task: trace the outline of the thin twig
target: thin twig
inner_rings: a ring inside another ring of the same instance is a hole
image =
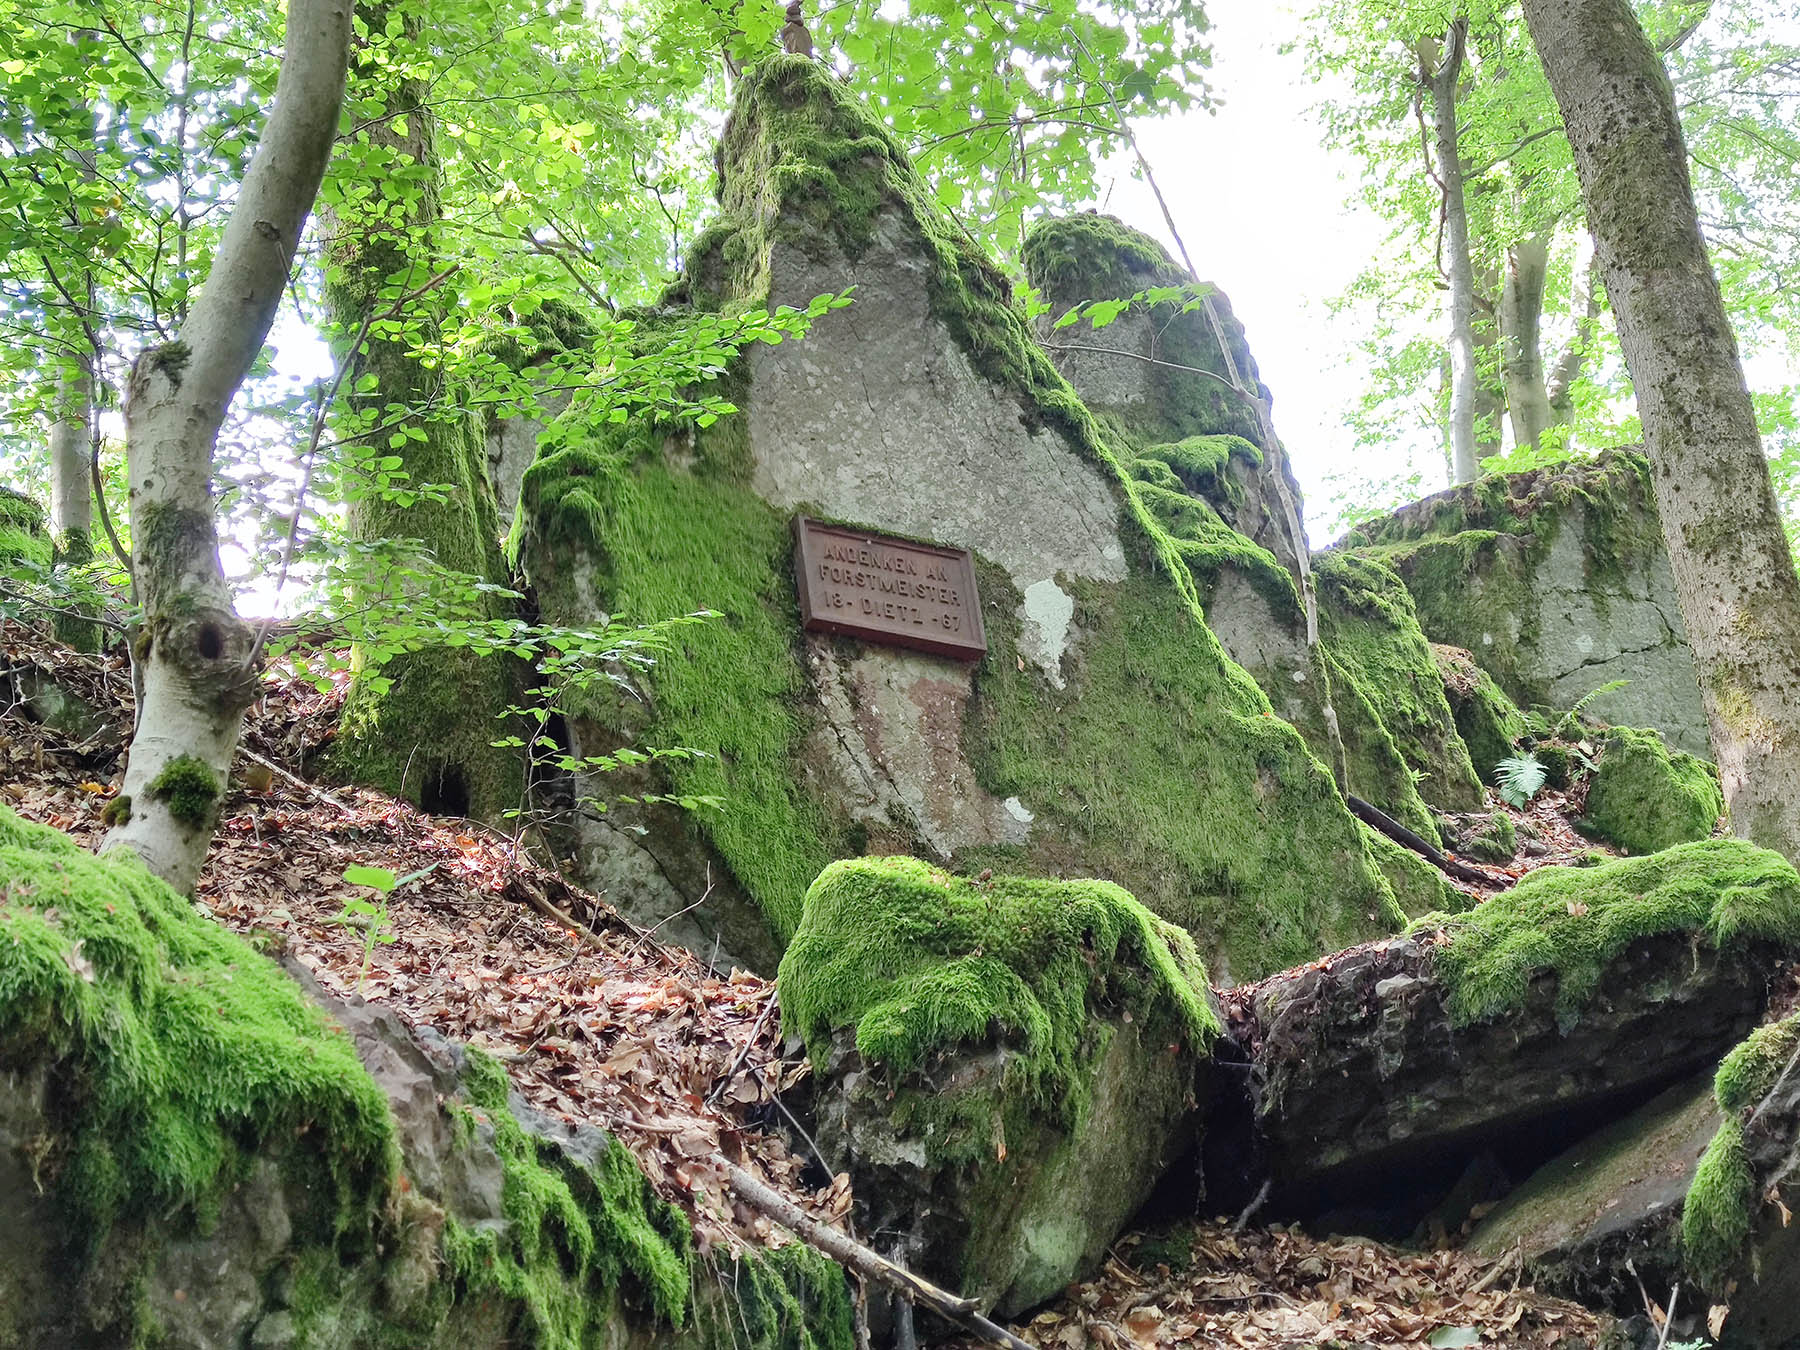
[[[1272,1179],[1266,1177],[1261,1186],[1251,1200],[1238,1215],[1231,1230],[1233,1234],[1241,1233],[1255,1214],[1259,1211],[1266,1202],[1272,1190]]]
[[[1029,1344],[982,1314],[976,1301],[956,1296],[885,1258],[860,1243],[812,1217],[749,1172],[717,1154],[713,1162],[722,1169],[738,1197],[844,1267],[879,1282],[897,1293],[909,1303],[919,1304],[1009,1350],[1034,1350]]]

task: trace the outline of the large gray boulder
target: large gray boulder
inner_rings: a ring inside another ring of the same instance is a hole
[[[704,752],[651,765],[641,785],[600,775],[584,792],[710,799],[698,811],[632,803],[576,817],[568,853],[626,914],[706,956],[766,968],[797,926],[807,886],[834,857],[909,852],[962,872],[1107,877],[1195,935],[1221,981],[1257,975],[1394,928],[1400,913],[1330,775],[1205,624],[1187,544],[1146,507],[1089,413],[1043,353],[1001,270],[932,203],[926,185],[884,129],[817,63],[773,57],[745,75],[720,149],[721,220],[697,243],[667,305],[640,318],[645,343],[671,343],[718,328],[743,308],[803,305],[854,286],[851,306],[822,315],[804,341],[753,345],[721,384],[739,412],[705,425],[646,417],[578,431],[565,413],[561,444],[522,477],[517,551],[547,620],[585,628],[612,614],[646,621],[710,608],[724,617],[680,632],[625,694],[570,691],[570,742],[583,757],[631,746]],[[800,515],[862,532],[970,551],[987,647],[962,659],[801,624],[792,527]],[[1269,580],[1293,593],[1290,578],[1270,561]]]
[[[1644,457],[1635,451],[1618,449],[1588,461],[1575,461],[1511,475],[1493,475],[1441,492],[1355,528],[1336,546],[1387,563],[1406,581],[1423,628],[1432,641],[1466,649],[1517,703],[1567,709],[1601,686],[1619,679],[1630,683],[1593,701],[1590,712],[1613,723],[1658,729],[1672,745],[1696,755],[1709,755],[1707,726]]]

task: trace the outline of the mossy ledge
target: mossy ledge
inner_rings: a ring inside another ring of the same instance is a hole
[[[255,1156],[264,1152],[300,1176],[319,1209],[314,1227],[324,1245],[345,1257],[367,1252],[398,1173],[399,1159],[387,1103],[348,1043],[278,967],[214,923],[125,854],[95,859],[61,834],[0,813],[0,1071],[25,1074],[48,1068],[54,1088],[40,1175],[62,1214],[72,1259],[85,1264],[114,1248],[114,1229],[203,1227]]]
[[[1077,1125],[1086,1106],[1089,1028],[1097,1015],[1121,1010],[1144,1024],[1146,1034],[1204,1053],[1223,1029],[1205,982],[1205,969],[1186,933],[1152,914],[1116,885],[1101,881],[1053,881],[1011,877],[959,878],[915,858],[893,857],[844,860],[827,867],[807,894],[801,926],[780,965],[779,984],[785,1031],[802,1036],[816,1065],[826,1064],[834,1032],[853,1028],[860,1056],[900,1080],[926,1067],[936,1054],[960,1047],[978,1049],[998,1039],[1011,1049],[997,1103],[937,1102],[928,1147],[939,1161],[970,1161],[993,1136],[994,1120],[1046,1119],[1065,1127]]]
[[[1534,976],[1549,972],[1557,977],[1555,1007],[1559,1018],[1573,1021],[1612,960],[1639,938],[1686,932],[1723,950],[1760,940],[1800,948],[1800,876],[1782,856],[1732,838],[1689,843],[1643,858],[1622,859],[1591,867],[1547,867],[1530,874],[1512,889],[1459,916],[1433,915],[1419,921],[1414,928],[1443,927],[1449,941],[1436,952],[1436,967],[1447,985],[1452,1025],[1463,1026],[1494,1017],[1522,1004]]]

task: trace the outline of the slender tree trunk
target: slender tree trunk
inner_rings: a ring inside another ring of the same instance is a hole
[[[1502,347],[1501,362],[1509,418],[1516,447],[1538,450],[1544,430],[1552,424],[1553,416],[1545,375],[1541,342],[1542,305],[1549,267],[1551,235],[1546,231],[1521,241],[1509,250],[1498,315]]]
[[[1525,13],[1572,144],[1596,250],[1636,395],[1668,549],[1734,828],[1738,834],[1800,861],[1800,585],[1784,534],[1733,335],[1700,231],[1670,80],[1626,0],[1525,0]]]
[[[220,564],[210,479],[217,436],[228,407],[262,346],[284,293],[298,243],[335,140],[347,66],[351,11],[349,0],[289,0],[286,45],[272,111],[235,203],[204,289],[174,341],[144,351],[133,364],[125,400],[135,576],[143,620],[132,647],[143,690],[115,822],[102,847],[130,849],[176,890],[191,890],[210,843],[243,716],[258,687],[251,629],[238,618]]]
[[[89,458],[92,380],[85,361],[70,361],[59,379],[49,436],[52,489],[51,513],[52,531],[58,551],[84,561],[92,554],[88,536],[92,526],[92,494]]]
[[[1591,254],[1585,265],[1577,267],[1571,307],[1575,318],[1575,331],[1550,373],[1547,382],[1547,399],[1553,426],[1571,426],[1574,421],[1574,387],[1583,370],[1596,338],[1602,305],[1595,274],[1596,263]]]
[[[48,439],[51,465],[51,522],[55,561],[59,568],[80,568],[92,560],[92,476],[89,463],[93,380],[86,358],[69,361],[59,378]],[[98,651],[101,637],[99,626],[81,617],[76,600],[70,598],[63,611],[53,617],[53,630],[62,641],[80,651]]]
[[[381,684],[359,668],[343,713],[332,759],[334,773],[384,789],[435,812],[491,819],[520,804],[525,779],[519,755],[491,744],[506,731],[497,718],[521,696],[516,665],[499,655],[439,646],[399,655],[380,670]],[[405,407],[421,437],[389,451],[389,426],[371,441],[380,454],[398,454],[412,483],[447,488],[445,501],[421,499],[408,507],[370,495],[349,505],[350,533],[364,542],[418,538],[438,565],[502,586],[511,580],[500,546],[498,511],[488,469],[483,423],[466,409],[466,391],[412,353],[415,345],[428,350],[438,337],[442,298],[435,290],[406,303],[407,333],[377,325],[359,353],[339,353],[376,378],[375,388],[349,400],[357,411]],[[358,63],[351,76],[362,97],[383,107],[365,133],[399,185],[392,195],[372,201],[349,201],[330,212],[326,301],[334,327],[348,338],[367,317],[428,282],[442,266],[434,236],[440,219],[441,170],[424,79]],[[416,25],[423,5],[377,5],[363,10],[372,29],[384,26],[391,12]],[[500,617],[504,607],[489,600],[489,614]]]
[[[1433,65],[1439,46],[1433,41],[1421,45],[1419,79],[1431,94],[1435,146],[1443,203],[1443,243],[1449,286],[1449,323],[1448,346],[1451,370],[1450,427],[1455,480],[1470,481],[1480,473],[1476,435],[1477,389],[1475,346],[1475,289],[1457,121],[1457,86],[1465,55],[1467,21],[1459,18],[1451,24],[1444,40],[1442,59]]]
[[[1501,452],[1506,412],[1506,393],[1502,368],[1501,336],[1495,306],[1487,297],[1499,295],[1501,284],[1498,269],[1487,265],[1478,277],[1474,300],[1472,335],[1475,376],[1475,394],[1473,431],[1477,474],[1482,461]]]

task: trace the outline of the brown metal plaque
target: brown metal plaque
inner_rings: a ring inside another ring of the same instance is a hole
[[[804,629],[837,633],[967,660],[981,659],[987,647],[970,551],[935,547],[795,517],[797,584]]]

